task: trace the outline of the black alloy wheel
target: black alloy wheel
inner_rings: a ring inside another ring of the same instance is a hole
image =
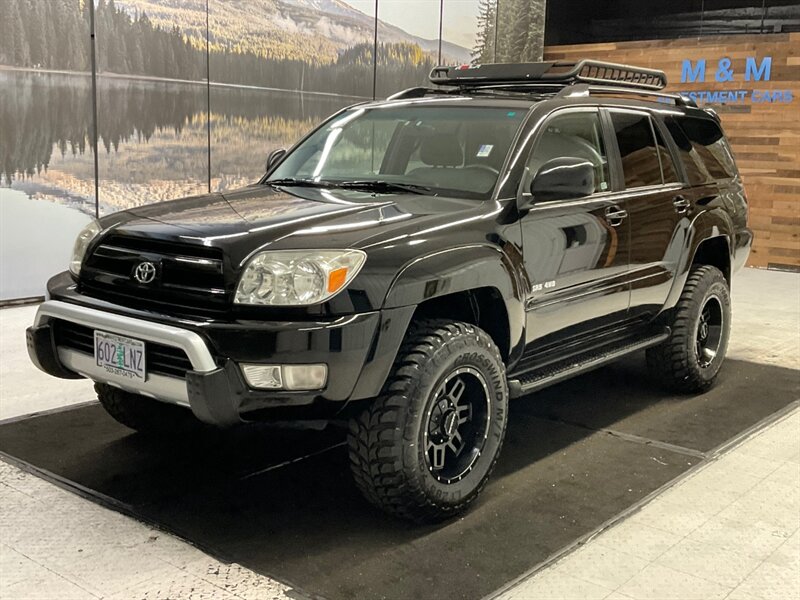
[[[350,462],[355,483],[368,501],[391,515],[420,523],[440,521],[462,512],[476,499],[487,482],[499,454],[505,433],[508,409],[508,391],[503,360],[492,338],[480,328],[466,323],[435,319],[412,322],[381,395],[350,421],[348,440]]]
[[[705,369],[711,367],[719,352],[723,337],[724,325],[724,314],[720,299],[715,295],[711,295],[706,300],[700,314],[695,335],[696,357],[701,368]]]
[[[723,274],[718,268],[708,265],[694,265],[689,273],[681,295],[675,307],[663,315],[662,322],[670,328],[670,337],[660,345],[647,350],[647,364],[652,375],[669,390],[681,393],[694,393],[706,391],[714,384],[724,361],[730,334],[731,314],[731,304],[728,283]]]
[[[490,398],[487,384],[480,372],[471,367],[460,367],[451,372],[441,384],[435,394],[426,415],[427,426],[424,431],[424,443],[426,463],[430,472],[439,482],[449,484],[460,480],[471,471],[482,452],[489,434],[490,418]]]

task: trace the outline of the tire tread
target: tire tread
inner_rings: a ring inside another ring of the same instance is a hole
[[[458,504],[443,505],[433,500],[408,475],[402,452],[403,444],[414,443],[413,430],[408,424],[414,421],[410,413],[415,409],[411,399],[419,383],[419,375],[425,362],[434,359],[435,350],[446,343],[455,343],[464,349],[470,340],[490,350],[498,364],[503,364],[499,351],[487,333],[470,324],[440,319],[427,319],[413,322],[401,346],[390,375],[385,383],[381,394],[360,414],[350,421],[348,437],[348,449],[351,468],[356,485],[368,501],[377,507],[397,517],[419,523],[438,521],[460,512],[477,497],[487,482],[500,452],[499,446],[486,475],[477,487]],[[501,373],[502,392],[507,396],[505,376]]]
[[[713,385],[715,378],[703,378],[699,369],[692,364],[693,356],[691,349],[694,343],[695,318],[691,315],[703,298],[704,290],[719,281],[727,285],[722,273],[715,266],[705,265],[696,265],[690,272],[680,297],[671,316],[670,324],[671,336],[663,343],[646,351],[647,366],[651,374],[660,384],[669,389],[681,393],[694,393],[706,391]]]

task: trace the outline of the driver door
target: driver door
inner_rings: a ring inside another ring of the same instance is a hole
[[[582,109],[559,110],[541,124],[532,145],[523,182],[520,205],[531,207],[522,211],[521,222],[524,262],[530,287],[526,302],[526,344],[529,351],[549,345],[549,342],[581,337],[625,319],[628,310],[629,292],[628,276],[630,227],[628,218],[612,191],[605,131],[598,109]],[[551,159],[573,157],[588,160],[595,166],[595,193],[585,198],[538,201],[530,195],[530,184],[540,168]]]

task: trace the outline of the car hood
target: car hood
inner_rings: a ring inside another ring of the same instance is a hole
[[[274,188],[262,185],[252,185],[237,191],[197,196],[155,204],[116,213],[102,219],[102,225],[118,234],[222,247],[235,263],[259,249],[356,248],[425,228],[444,227],[453,222],[455,214],[482,213],[484,202],[411,194],[376,194],[352,190],[313,188]]]

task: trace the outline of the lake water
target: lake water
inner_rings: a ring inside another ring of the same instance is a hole
[[[81,229],[90,221],[90,217],[79,211],[45,200],[33,200],[21,191],[0,187],[0,300],[44,296],[46,280],[67,268],[75,238]]]
[[[100,200],[101,213],[208,190],[207,92],[204,84],[154,81],[102,76],[98,77],[98,108]],[[0,170],[4,184],[34,197],[47,198],[93,214],[94,210],[93,163],[91,144],[91,83],[88,74],[68,75],[0,70]],[[269,151],[289,145],[324,118],[357,98],[264,90],[212,87],[211,94],[211,189],[225,189],[253,181],[262,174]]]
[[[207,91],[204,84],[154,81],[100,76],[98,80],[99,214],[207,191],[209,150],[211,158],[211,190],[233,189],[260,178],[268,153],[277,148],[289,146],[331,113],[359,99],[305,93],[212,87],[210,101],[211,145],[208,149]],[[88,74],[54,74],[0,70],[0,207],[2,218],[2,299],[43,294],[46,278],[65,268],[75,235],[95,211],[93,157],[91,139],[91,81]]]

